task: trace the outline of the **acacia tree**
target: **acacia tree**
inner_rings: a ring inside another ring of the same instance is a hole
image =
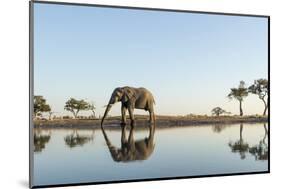
[[[244,81],[240,81],[239,87],[237,88],[231,88],[231,90],[229,94],[228,93],[228,97],[230,100],[235,99],[239,101],[239,104],[240,116],[243,116],[242,102],[244,98],[248,96],[248,90],[245,86],[245,82]]]
[[[89,104],[85,101],[82,99],[83,100],[79,100],[72,98],[70,98],[65,104],[64,109],[71,112],[72,114],[73,112],[74,117],[77,118],[78,113],[83,110],[88,110],[89,106]]]
[[[258,95],[259,99],[261,99],[263,101],[264,105],[265,109],[264,107],[263,115],[266,115],[266,112],[268,108],[268,80],[266,79],[259,79],[254,81],[254,84],[251,85],[248,89],[248,90],[250,93]]]
[[[212,114],[213,115],[214,115],[218,116],[222,114],[228,113],[230,113],[224,110],[220,107],[216,107],[211,110]]]
[[[38,114],[42,114],[44,112],[50,112],[51,110],[51,106],[50,108],[49,104],[46,103],[46,99],[43,98],[43,96],[34,96],[34,114],[35,118]]]
[[[49,120],[53,119],[52,118],[52,115],[56,112],[51,111],[47,112],[49,113]]]
[[[91,103],[89,103],[88,106],[88,110],[90,110],[93,114],[94,119],[95,117],[95,110],[96,108],[93,102]]]

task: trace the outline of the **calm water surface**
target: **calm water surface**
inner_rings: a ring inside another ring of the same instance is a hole
[[[268,171],[268,148],[267,125],[260,123],[256,124],[212,125],[194,126],[160,129],[156,128],[155,132],[151,131],[147,128],[142,130],[127,130],[117,129],[113,130],[105,129],[105,134],[99,129],[94,130],[42,129],[34,131],[34,185],[44,185],[74,183],[108,181],[135,179],[204,175],[247,172]]]

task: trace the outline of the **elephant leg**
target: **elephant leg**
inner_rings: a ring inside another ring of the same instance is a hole
[[[155,123],[155,115],[153,110],[149,110],[150,118],[149,122],[150,120],[150,123]]]
[[[122,126],[122,131],[121,138],[121,142],[122,146],[125,146],[123,145],[127,143],[126,131],[126,127],[124,126]]]
[[[153,123],[150,125],[149,132],[149,140],[151,137],[153,141],[153,137],[154,135],[156,126],[155,123]]]
[[[123,104],[121,107],[121,111],[122,117],[121,126],[127,125],[126,124],[126,113],[127,109]]]
[[[135,126],[134,114],[133,113],[133,108],[129,107],[131,108],[128,108],[129,113],[131,121],[131,126]]]
[[[131,152],[135,152],[136,147],[135,149],[134,133],[134,128],[133,126],[130,130],[128,141],[129,147]]]

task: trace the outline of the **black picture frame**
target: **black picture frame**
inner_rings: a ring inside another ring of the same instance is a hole
[[[240,175],[261,174],[265,174],[270,173],[270,15],[248,14],[235,13],[217,12],[199,11],[189,10],[167,9],[159,8],[137,7],[128,6],[95,4],[81,3],[60,2],[50,1],[40,1],[30,0],[29,3],[29,188],[44,188],[55,187],[74,186],[93,185],[102,184],[125,183],[131,182],[154,181],[177,179],[201,178],[210,177],[235,176]],[[153,11],[179,12],[184,13],[208,14],[215,15],[234,16],[255,17],[259,17],[266,18],[268,23],[268,73],[268,131],[268,171],[255,172],[237,173],[216,174],[208,175],[187,176],[173,177],[158,178],[140,179],[121,180],[111,181],[95,182],[79,183],[63,184],[43,185],[32,185],[33,181],[32,173],[33,167],[33,147],[32,149],[33,141],[33,122],[32,118],[33,112],[33,98],[34,94],[33,81],[34,83],[33,76],[34,72],[33,68],[34,64],[34,24],[34,14],[33,5],[36,4],[44,4],[63,5],[67,6],[72,5],[76,6],[99,7],[106,8],[127,9]]]

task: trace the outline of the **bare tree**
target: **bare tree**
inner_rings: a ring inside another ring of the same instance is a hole
[[[96,106],[95,108],[94,102],[90,102],[92,103],[89,103],[88,107],[88,111],[89,109],[92,113],[94,118],[95,118],[95,112]]]

